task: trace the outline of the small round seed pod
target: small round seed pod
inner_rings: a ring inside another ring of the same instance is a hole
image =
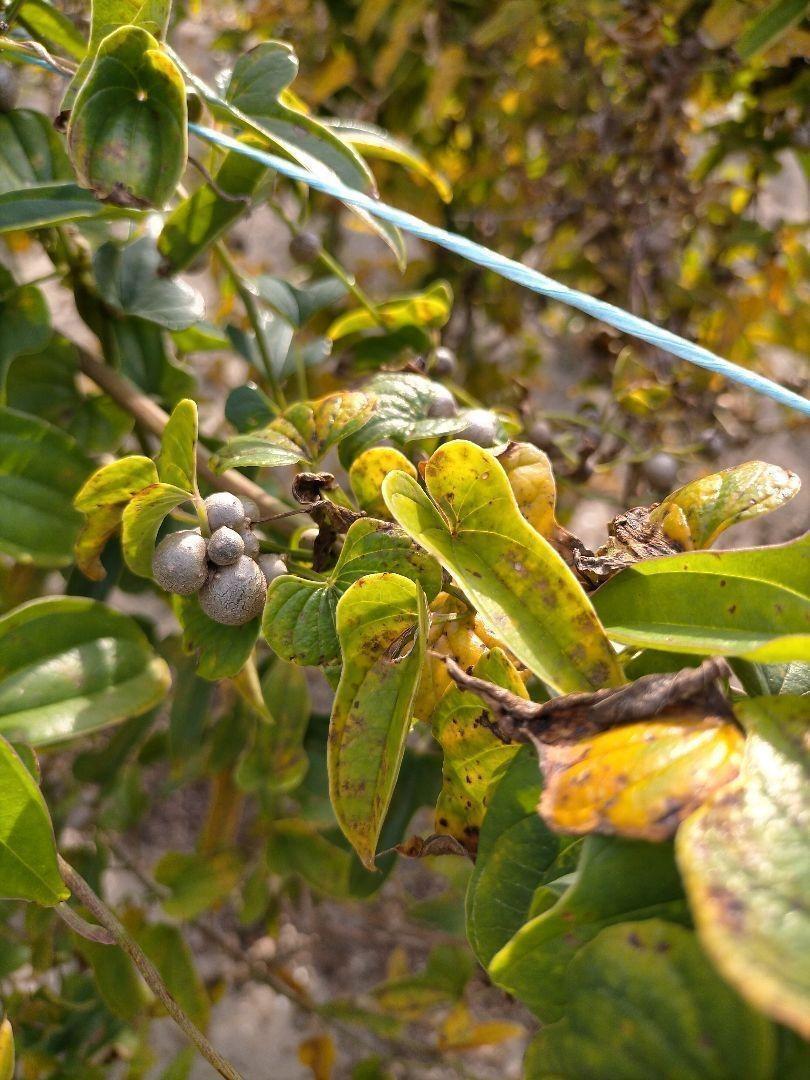
[[[486,409],[470,409],[466,415],[467,426],[457,434],[455,438],[466,440],[483,447],[490,447],[498,441],[497,422],[496,417]]]
[[[213,569],[199,594],[200,607],[207,616],[220,624],[234,626],[242,625],[261,614],[265,603],[267,586],[264,575],[255,561],[242,555],[234,564]]]
[[[316,540],[319,534],[319,528],[308,528],[301,533],[297,539],[297,545],[299,549],[304,550],[312,551]]]
[[[431,418],[451,418],[457,416],[458,410],[454,396],[447,388],[437,383],[432,386],[432,396],[428,408],[427,415]]]
[[[676,458],[666,452],[657,452],[642,464],[642,472],[651,485],[658,491],[670,491],[676,486],[678,474],[678,462]]]
[[[261,512],[256,502],[249,497],[241,496],[240,501],[242,505],[245,516],[248,522],[255,523],[259,521],[261,517]]]
[[[264,576],[267,585],[277,578],[284,575],[288,574],[288,569],[286,565],[279,556],[272,554],[262,554],[257,558],[257,563]]]
[[[455,352],[450,348],[443,346],[439,346],[434,353],[431,368],[432,373],[440,377],[452,377],[456,374],[458,363]]]
[[[242,535],[234,530],[224,526],[215,531],[208,541],[207,548],[208,558],[214,563],[220,566],[225,566],[235,563],[245,552],[245,543]]]
[[[299,263],[309,263],[315,261],[321,250],[321,244],[317,235],[311,232],[302,232],[291,239],[289,246],[289,251],[292,258]]]
[[[260,545],[258,539],[250,527],[244,527],[239,530],[239,534],[242,539],[244,548],[244,554],[251,558],[256,559],[260,552]]]
[[[533,422],[529,428],[527,434],[529,441],[541,449],[546,450],[554,445],[553,431],[547,421],[540,419]]]
[[[165,591],[179,595],[187,596],[198,592],[205,583],[208,572],[206,542],[198,530],[184,530],[171,533],[160,542],[155,550],[152,562],[152,575],[157,584]]]
[[[205,498],[205,505],[209,526],[212,533],[222,527],[238,530],[245,522],[245,513],[241,501],[234,495],[228,492],[217,492]]]

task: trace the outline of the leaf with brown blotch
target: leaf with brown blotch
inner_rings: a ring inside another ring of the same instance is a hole
[[[723,718],[693,710],[617,727],[588,738],[551,744],[537,743],[545,783],[540,804],[540,814],[551,829],[576,834],[596,833],[656,841],[671,837],[680,823],[716,791],[738,775],[744,739],[738,727]]]

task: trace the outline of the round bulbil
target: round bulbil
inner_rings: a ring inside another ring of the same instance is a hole
[[[308,528],[299,534],[297,541],[297,545],[299,549],[312,551],[319,534],[319,528]]]
[[[245,516],[248,522],[255,523],[259,521],[261,517],[261,512],[256,502],[249,497],[241,496],[240,501],[242,505]]]
[[[432,385],[432,396],[428,408],[428,417],[433,418],[451,418],[457,415],[458,411],[455,399],[453,395],[447,388],[437,383]]]
[[[234,626],[243,625],[262,613],[266,597],[266,583],[264,575],[256,562],[246,556],[241,556],[231,565],[216,568],[210,574],[199,594],[200,607],[207,616],[220,624]]]
[[[246,515],[241,501],[233,494],[226,492],[217,492],[207,497],[204,503],[211,533],[222,527],[238,530],[245,522]]]
[[[198,592],[205,583],[208,572],[206,542],[198,530],[184,530],[168,534],[156,547],[152,562],[152,575],[157,584],[166,591],[179,595],[187,596]]]
[[[432,373],[440,377],[453,377],[456,373],[458,364],[455,352],[451,349],[444,346],[440,346],[435,351],[431,367]]]
[[[665,452],[658,452],[643,463],[642,468],[645,477],[654,488],[660,491],[670,491],[676,486],[678,475],[678,462],[676,458]]]
[[[498,431],[497,420],[494,414],[484,409],[471,409],[466,413],[465,418],[467,422],[466,427],[456,434],[456,438],[466,440],[482,447],[490,447],[498,441]]]
[[[214,563],[220,566],[225,566],[236,562],[239,557],[245,554],[245,543],[242,535],[231,528],[223,526],[212,533],[207,546],[208,558]]]
[[[262,554],[257,558],[257,563],[263,574],[267,585],[277,578],[285,575],[289,572],[287,566],[279,556],[272,554]]]
[[[314,261],[321,251],[321,244],[317,235],[311,232],[303,232],[293,237],[290,242],[289,247],[290,256],[297,262],[302,263],[308,263]]]
[[[244,549],[244,554],[251,558],[256,559],[260,552],[260,546],[259,541],[255,534],[250,527],[244,527],[238,531],[243,541]]]

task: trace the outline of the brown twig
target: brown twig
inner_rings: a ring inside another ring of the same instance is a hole
[[[61,876],[74,895],[93,915],[121,949],[128,955],[146,983],[174,1021],[200,1053],[225,1080],[244,1080],[226,1059],[222,1057],[205,1036],[181,1008],[169,991],[159,973],[143,951],[130,936],[119,920],[75,869],[59,855],[58,860]]]
[[[157,435],[161,436],[169,417],[160,406],[142,392],[127,378],[77,345],[81,371],[138,421],[143,427]],[[295,528],[284,518],[288,508],[252,481],[235,470],[229,470],[221,474],[214,473],[208,465],[207,454],[204,448],[198,444],[197,453],[198,471],[208,484],[217,490],[230,492],[238,496],[248,497],[257,503],[264,519],[274,519],[280,521],[279,531],[289,535]]]

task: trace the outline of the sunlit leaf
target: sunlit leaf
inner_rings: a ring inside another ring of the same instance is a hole
[[[191,498],[189,492],[169,484],[157,483],[141,490],[125,507],[122,517],[122,548],[125,560],[132,572],[142,577],[151,578],[151,567],[157,534],[164,519],[174,509]]]
[[[669,495],[650,513],[650,522],[663,525],[665,531],[668,516],[674,507],[679,509],[683,514],[691,543],[685,546],[700,548],[710,547],[721,533],[734,524],[776,509],[799,493],[801,482],[796,474],[779,466],[757,461],[751,461],[722,471],[699,478]],[[681,540],[677,534],[674,539]]]
[[[735,1080],[742,1076],[764,1080],[775,1075],[776,1037],[771,1024],[748,1008],[712,970],[691,931],[657,918],[639,922],[627,922],[602,930],[593,941],[583,947],[566,972],[568,1005],[564,1019],[543,1029],[529,1049],[525,1063],[526,1080],[617,1080],[647,1080],[654,1076],[678,1076],[690,1080],[712,1077]]]
[[[520,511],[533,528],[547,539],[552,535],[556,522],[556,484],[551,464],[547,455],[531,443],[510,443],[506,450],[498,456],[498,460],[506,473]]]
[[[382,325],[388,330],[397,330],[404,326],[441,327],[449,320],[453,300],[452,291],[447,282],[438,281],[423,292],[394,298],[376,307],[376,317],[363,306],[338,317],[327,330],[327,336],[335,340]]]
[[[114,196],[118,202],[163,206],[174,193],[185,169],[187,153],[187,113],[185,88],[181,74],[151,34],[138,26],[122,26],[103,39],[71,110],[67,133],[69,152],[80,182],[103,197]]]
[[[198,429],[197,405],[193,400],[184,399],[175,406],[161,436],[161,449],[156,461],[157,470],[160,481],[193,493],[196,488],[196,456]]]
[[[810,534],[791,543],[758,549],[711,552],[691,552],[640,562],[616,575],[594,594],[594,604],[611,638],[626,644],[685,653],[739,656],[766,664],[810,659]]]
[[[399,472],[388,475],[382,486],[385,500],[396,521],[452,574],[476,608],[485,624],[527,667],[554,688],[562,692],[616,685],[623,681],[621,670],[597,617],[584,591],[556,551],[522,518],[505,472],[493,455],[470,443],[454,440],[435,452],[425,468],[426,494],[414,479]]]
[[[337,563],[327,578],[320,582],[291,575],[278,578],[271,583],[262,624],[263,634],[274,651],[284,659],[300,664],[324,666],[339,659],[340,652],[335,625],[335,613],[338,601],[352,583],[367,575],[386,571],[418,581],[429,600],[435,596],[441,584],[441,572],[437,563],[395,526],[369,520],[359,520],[349,528]]]
[[[452,189],[445,177],[431,167],[427,159],[412,146],[399,139],[395,138],[383,129],[371,124],[354,120],[330,119],[325,123],[336,132],[343,140],[353,146],[365,156],[394,162],[401,165],[410,172],[428,181],[434,188],[444,202],[449,202],[452,198]]]
[[[57,865],[55,840],[49,814],[38,785],[11,746],[0,736],[0,898],[33,901],[50,907],[66,899],[69,894],[60,877]],[[0,1065],[4,1057],[13,1061],[13,1043],[9,1054],[0,1037]]]
[[[87,50],[84,36],[69,17],[46,0],[24,0],[16,16],[24,26],[31,31],[37,41],[43,42],[59,55],[67,56],[80,61],[84,58]]]
[[[495,1046],[511,1039],[523,1036],[525,1031],[522,1025],[506,1021],[491,1020],[477,1023],[465,1005],[461,1003],[453,1008],[442,1023],[438,1038],[438,1048],[442,1051],[464,1051],[486,1046]]]
[[[79,597],[48,597],[26,603],[0,619],[0,637],[4,643],[0,657],[0,730],[10,738],[18,738],[35,746],[57,742],[142,714],[162,700],[171,683],[168,667],[152,650],[142,630],[133,619],[92,600]]]
[[[443,750],[443,786],[436,806],[435,821],[436,832],[455,836],[471,853],[477,850],[479,832],[486,813],[490,790],[517,752],[517,745],[504,744],[485,723],[488,713],[480,698],[474,694],[452,686],[446,691],[433,712],[431,719],[432,732]],[[528,695],[518,673],[501,649],[495,649],[481,657],[473,671],[474,675],[523,697]]]
[[[678,824],[717,790],[737,776],[742,758],[743,738],[737,727],[721,718],[685,711],[681,714],[621,725],[589,737],[545,742],[539,747],[545,783],[539,810],[550,828],[578,835],[592,832],[651,840],[671,838]]]
[[[677,839],[678,857],[701,941],[722,974],[755,1007],[797,1031],[804,1039],[810,1038],[810,973],[806,960],[810,946],[810,918],[805,900],[810,889],[810,865],[806,854],[807,822],[810,818],[810,747],[808,743],[808,706],[806,697],[784,695],[739,701],[734,710],[750,732],[739,782],[721,790],[681,827]]]
[[[415,478],[417,474],[416,468],[400,451],[391,447],[374,447],[361,453],[352,464],[349,474],[350,485],[360,508],[372,516],[390,520],[390,515],[381,494],[382,481],[389,472],[400,470]]]
[[[427,619],[425,597],[419,584],[392,572],[364,576],[350,585],[336,606],[336,625],[343,665],[332,711],[327,754],[331,802],[339,825],[366,867],[373,870],[377,843],[397,778],[412,717],[411,709],[424,656]]]
[[[85,519],[75,543],[75,555],[77,566],[87,577],[100,581],[106,574],[99,557],[107,541],[120,525],[124,510],[130,500],[144,488],[157,484],[158,474],[154,463],[148,457],[131,455],[105,465],[92,474],[76,494],[73,502],[74,508],[84,514]]]
[[[0,1023],[0,1080],[13,1080],[15,1068],[15,1051],[13,1031],[11,1024],[6,1016]]]

